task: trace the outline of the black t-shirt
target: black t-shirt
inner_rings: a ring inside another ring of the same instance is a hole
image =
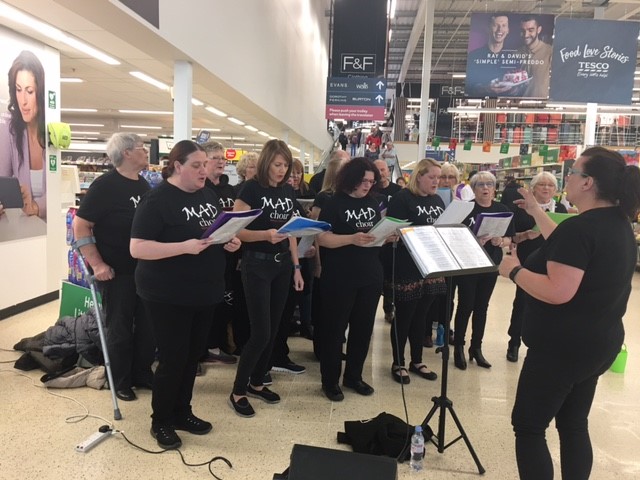
[[[390,201],[387,211],[387,215],[394,218],[411,221],[414,226],[432,225],[442,213],[445,208],[442,198],[438,195],[432,195],[422,196],[413,194],[409,189],[401,189],[401,191],[394,195]],[[399,242],[396,252],[396,278],[404,280],[418,280],[423,278],[416,266],[408,251],[402,242]],[[389,273],[391,269],[391,251],[385,251],[384,259],[385,267]]]
[[[388,186],[385,188],[376,188],[375,191],[387,197],[388,201],[390,200],[392,196],[401,190],[404,190],[398,184],[391,182],[390,182]]]
[[[277,187],[263,187],[254,179],[245,182],[244,186],[237,197],[253,209],[262,209],[263,213],[247,226],[247,230],[260,230],[279,229],[292,217],[299,207],[294,195],[292,187],[287,184]],[[243,249],[270,253],[275,253],[287,251],[289,247],[288,239],[273,245],[269,241],[247,242],[243,243]]]
[[[468,217],[464,219],[462,223],[467,226],[472,230],[475,225],[475,219],[478,214],[485,213],[512,212],[506,206],[500,203],[493,201],[489,207],[483,207],[474,201],[475,205]],[[501,262],[503,254],[502,248],[497,246],[492,245],[490,241],[487,241],[483,247],[496,265],[497,265]],[[512,219],[506,232],[504,237],[513,237],[515,233],[513,219]]]
[[[357,287],[382,281],[382,267],[379,255],[381,247],[363,247],[352,245],[347,245],[339,248],[329,248],[321,247],[320,252],[322,267],[322,278]],[[339,235],[349,235],[361,232],[368,232],[381,218],[378,202],[369,195],[362,198],[356,198],[344,193],[335,193],[325,204],[320,213],[319,220],[331,223],[333,233]]]
[[[164,303],[195,306],[211,305],[222,301],[224,290],[225,257],[222,245],[212,245],[197,255],[185,254],[158,260],[139,260],[135,275],[138,294],[144,299]],[[165,181],[143,198],[136,212],[131,233],[132,238],[157,241],[167,243],[178,242],[201,237],[221,211],[219,199],[211,189],[204,188],[192,193],[186,192]]]
[[[131,227],[136,209],[143,195],[150,190],[150,186],[144,178],[139,175],[136,181],[123,176],[114,169],[98,177],[91,185],[80,205],[77,215],[87,221],[94,223],[93,234],[96,240],[96,246],[103,260],[114,269],[116,274],[133,274],[136,266],[136,260],[131,257],[129,248]]]
[[[326,173],[326,169],[319,172],[312,176],[309,183],[310,188],[317,192],[321,191],[324,180],[325,175]]]
[[[530,254],[544,243],[544,239],[541,235],[534,239],[523,241],[517,244],[516,254],[522,264]],[[526,211],[518,207],[514,211],[514,226],[516,232],[523,232],[532,229],[536,223],[533,217],[526,213]],[[555,208],[555,212],[560,213],[567,213],[565,206],[559,203],[556,203]]]
[[[527,346],[543,350],[551,350],[560,355],[564,353],[571,356],[574,361],[583,361],[582,356],[576,356],[575,352],[581,352],[588,357],[608,358],[619,350],[624,337],[622,318],[625,313],[636,263],[637,247],[629,221],[618,207],[608,207],[589,210],[558,225],[541,248],[531,253],[524,266],[535,273],[547,273],[547,262],[552,261],[584,270],[584,276],[575,295],[569,302],[559,305],[552,305],[528,296],[523,327],[523,339]]]
[[[320,191],[316,196],[313,203],[312,207],[316,207],[322,210],[324,206],[327,202],[333,195],[333,193],[332,192],[324,191]]]
[[[205,181],[205,186],[211,189],[215,192],[219,199],[222,210],[227,211],[232,211],[234,206],[236,195],[235,189],[230,185],[228,184],[228,180],[224,181],[222,180],[216,185],[207,178]]]

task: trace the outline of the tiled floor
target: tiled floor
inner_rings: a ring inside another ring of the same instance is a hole
[[[213,422],[214,432],[202,437],[182,433],[184,455],[189,463],[200,463],[220,454],[233,462],[233,470],[217,461],[213,471],[224,480],[245,479],[271,479],[273,474],[286,469],[293,444],[298,443],[343,449],[336,441],[336,432],[342,430],[344,420],[366,419],[384,411],[404,417],[402,391],[390,376],[391,358],[388,327],[380,311],[364,376],[377,389],[373,397],[361,397],[347,390],[345,401],[331,404],[320,392],[319,364],[312,358],[310,341],[300,338],[290,338],[293,359],[307,366],[307,372],[299,376],[275,373],[273,389],[282,395],[283,401],[275,407],[253,400],[258,415],[251,419],[239,418],[226,404],[236,367],[217,364],[207,366],[206,375],[197,379],[193,402],[195,413]],[[74,452],[74,445],[88,436],[106,421],[92,418],[73,423],[67,417],[83,415],[85,406],[90,413],[112,420],[113,411],[109,392],[86,388],[54,391],[70,398],[52,396],[38,386],[41,373],[29,372],[25,377],[12,369],[12,362],[0,365],[0,479],[118,479],[145,478],[173,479],[210,478],[206,467],[185,467],[175,452],[154,456],[134,449],[119,435],[110,438],[86,454]],[[514,455],[514,442],[509,419],[520,365],[507,362],[504,356],[507,342],[506,332],[515,286],[500,278],[490,308],[484,351],[493,368],[489,371],[471,364],[466,371],[459,371],[451,364],[448,395],[486,471],[486,479],[517,479]],[[594,456],[593,479],[631,479],[640,477],[640,380],[637,374],[640,366],[640,274],[636,274],[626,320],[629,355],[626,374],[606,373],[601,380],[590,419]],[[399,478],[450,479],[478,478],[477,469],[463,442],[459,442],[441,454],[428,444],[424,471],[410,476],[407,464],[399,465]],[[0,347],[9,349],[21,338],[43,331],[57,320],[58,303],[55,302],[0,322]],[[134,442],[153,451],[159,450],[149,434],[150,392],[141,391],[137,402],[119,403],[124,419],[115,423]],[[405,392],[410,424],[420,423],[431,407],[431,398],[439,393],[439,382],[429,382],[414,375]],[[552,426],[548,437],[559,479],[557,436]],[[440,374],[440,357],[431,349],[425,349],[425,361]],[[447,416],[447,442],[458,436],[452,419]],[[0,360],[8,362],[18,357],[16,353],[0,351]],[[430,425],[437,428],[435,418]]]

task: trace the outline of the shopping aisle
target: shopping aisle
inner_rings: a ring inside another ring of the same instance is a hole
[[[283,401],[274,406],[252,400],[257,413],[251,420],[237,417],[226,403],[235,373],[235,365],[208,364],[205,376],[197,378],[194,394],[194,412],[214,424],[213,433],[200,437],[181,432],[187,462],[200,463],[218,455],[227,457],[235,466],[231,471],[221,461],[214,464],[214,472],[225,480],[271,480],[273,473],[286,469],[294,442],[337,449],[336,432],[343,430],[343,421],[369,418],[383,411],[404,417],[400,386],[392,380],[389,329],[379,308],[371,352],[365,368],[365,380],[374,386],[376,394],[364,398],[345,388],[344,402],[331,404],[320,391],[319,366],[311,352],[311,341],[296,337],[290,339],[293,360],[306,366],[308,372],[297,376],[275,373],[273,390],[281,394]],[[37,386],[42,372],[29,372],[26,377],[17,375],[10,362],[0,365],[0,391],[2,406],[0,421],[3,443],[0,465],[0,479],[33,478],[40,479],[79,478],[124,479],[135,478],[196,479],[208,478],[206,467],[190,468],[183,466],[177,454],[169,452],[159,457],[135,450],[119,436],[111,437],[86,454],[74,452],[74,446],[106,422],[91,418],[75,423],[65,423],[66,417],[84,414],[83,408],[69,399],[51,396]],[[482,479],[517,479],[510,415],[520,365],[506,362],[507,329],[514,289],[512,282],[500,278],[490,306],[488,323],[483,352],[494,367],[488,371],[471,363],[466,371],[456,370],[450,360],[449,397],[487,472]],[[635,275],[626,323],[629,358],[625,375],[608,373],[602,377],[590,419],[590,425],[595,458],[592,479],[630,479],[640,477],[640,402],[640,321],[640,274]],[[456,479],[479,478],[474,463],[463,442],[459,442],[440,455],[428,444],[424,473],[410,478]],[[54,323],[57,317],[58,301],[0,322],[0,348],[11,348],[19,339],[39,333]],[[159,450],[150,435],[150,392],[142,390],[136,402],[119,402],[124,419],[116,424],[131,440],[148,449]],[[439,393],[439,382],[429,382],[412,374],[411,384],[404,386],[410,423],[420,423],[431,407],[431,397]],[[54,392],[73,398],[87,407],[90,413],[112,420],[112,404],[108,392],[83,388]],[[557,434],[552,426],[548,436],[554,459],[557,479],[559,475]],[[441,372],[440,356],[426,348],[424,359],[433,370]],[[400,479],[409,479],[408,464],[399,465]],[[9,361],[18,357],[16,353],[1,351],[0,360]],[[448,416],[449,441],[456,435],[454,423]]]

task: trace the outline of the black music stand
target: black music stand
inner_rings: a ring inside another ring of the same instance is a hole
[[[462,275],[492,272],[497,268],[470,230],[463,225],[409,227],[399,230],[404,242],[419,270],[425,278],[448,277],[446,313],[444,331],[444,345],[438,349],[442,352],[441,395],[432,397],[433,406],[421,423],[423,430],[435,414],[439,412],[437,431],[430,440],[440,453],[460,440],[463,439],[481,475],[485,471],[453,407],[453,402],[447,397],[449,346],[449,335],[451,318],[452,286],[452,277]],[[447,444],[445,440],[446,411],[451,414],[460,435]],[[398,458],[402,459],[407,458],[408,444]],[[438,256],[442,261],[430,261],[430,257]]]

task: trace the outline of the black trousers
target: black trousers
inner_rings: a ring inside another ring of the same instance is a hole
[[[153,379],[151,366],[155,358],[155,343],[152,329],[141,298],[137,296],[135,282],[133,274],[118,274],[111,280],[99,283],[99,288],[105,310],[106,340],[110,358],[111,368],[116,390],[128,389],[139,383],[150,383]]]
[[[377,306],[382,288],[382,281],[359,287],[352,287],[323,276],[321,284],[321,295],[324,300],[322,310],[323,316],[321,330],[322,337],[320,350],[322,385],[338,385],[342,367],[342,345],[347,325],[349,328],[344,378],[353,381],[361,380],[363,367],[367,356],[374,323]]]
[[[152,405],[152,423],[158,425],[169,424],[175,419],[188,414],[191,410],[191,402],[198,361],[206,345],[212,321],[215,305],[198,307],[161,303],[145,300],[144,303],[148,314],[151,318],[158,345],[158,363],[153,384]]]
[[[242,351],[239,361],[234,384],[233,393],[237,395],[245,395],[248,383],[257,386],[262,385],[264,378],[270,367],[269,362],[287,298],[292,275],[293,266],[290,257],[286,256],[280,261],[257,259],[245,253],[241,265],[241,271],[250,325],[250,336]]]
[[[510,338],[509,342],[509,346],[519,347],[521,344],[521,336],[526,298],[526,293],[519,287],[517,287],[513,303],[508,334]]]
[[[423,342],[427,328],[427,318],[432,318],[429,314],[431,305],[433,304],[437,297],[433,295],[426,295],[415,300],[405,301],[396,300],[396,313],[395,318],[391,326],[390,335],[393,354],[393,363],[400,366],[405,366],[404,352],[407,339],[409,339],[411,360],[412,364],[418,364],[422,363]],[[430,322],[428,328],[432,328]]]
[[[497,273],[487,273],[467,275],[456,277],[456,282],[458,290],[458,301],[455,319],[455,323],[454,344],[461,346],[465,344],[465,336],[470,317],[472,316],[472,327],[471,348],[481,348],[486,325],[488,305],[497,280]]]
[[[545,438],[545,432],[554,417],[560,440],[562,478],[568,480],[586,480],[589,476],[592,466],[593,454],[588,429],[588,417],[596,389],[598,378],[614,362],[615,354],[607,353],[602,354],[589,349],[589,354],[578,358],[554,351],[541,352],[529,347],[520,376],[512,416],[512,422],[516,438],[516,456],[521,480],[551,480],[554,475],[552,462]]]

